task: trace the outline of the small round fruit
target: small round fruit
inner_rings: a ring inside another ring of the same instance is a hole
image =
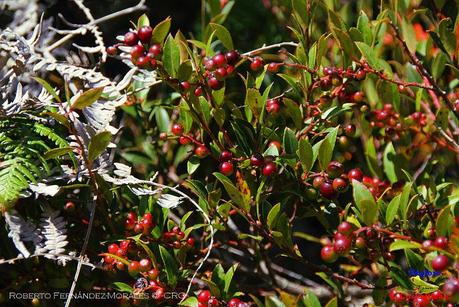
[[[207,157],[209,155],[209,151],[206,146],[202,145],[200,145],[195,149],[195,153],[197,157],[202,159],[203,158]]]
[[[111,56],[115,56],[116,55],[118,51],[116,47],[114,46],[110,46],[106,48],[106,50],[107,54]]]
[[[351,234],[353,230],[353,225],[346,221],[344,221],[338,225],[337,230],[338,232],[347,236]]]
[[[447,256],[443,255],[439,255],[433,259],[431,263],[432,268],[436,271],[442,271],[446,269],[449,263],[449,260]]]
[[[212,59],[216,66],[218,67],[222,67],[226,65],[226,59],[224,55],[222,54],[216,54]]]
[[[437,248],[444,249],[448,246],[448,240],[447,238],[443,236],[440,236],[435,239],[434,244]]]
[[[250,64],[250,67],[252,71],[257,71],[261,70],[264,65],[264,60],[260,57],[255,57]]]
[[[117,250],[118,252],[119,246],[115,243],[114,243],[110,245],[109,244],[108,251],[111,254],[116,254]]]
[[[201,96],[203,92],[202,88],[203,87],[199,86],[194,90],[194,95],[197,97]]]
[[[161,55],[162,51],[162,48],[160,44],[154,44],[151,46],[150,47],[148,51],[153,54],[155,58],[157,58]]]
[[[443,300],[444,297],[442,292],[439,290],[437,290],[431,293],[431,299],[435,301],[442,300]]]
[[[195,243],[195,242],[194,238],[190,237],[187,239],[187,244],[191,247],[193,247]]]
[[[428,296],[426,295],[419,294],[415,296],[412,301],[413,307],[426,307],[430,305],[430,300]]]
[[[226,53],[225,56],[227,63],[231,65],[236,63],[239,59],[240,55],[239,54],[236,50],[231,50]]]
[[[177,123],[173,125],[171,130],[173,134],[179,136],[183,134],[184,129],[183,125]]]
[[[220,305],[219,301],[214,297],[211,297],[208,301],[208,303],[207,303],[209,307],[216,307]]]
[[[134,32],[129,32],[125,34],[124,39],[124,44],[128,46],[132,46],[138,43],[138,37],[136,33]]]
[[[341,238],[334,241],[333,247],[335,252],[340,255],[345,254],[350,250],[351,244],[351,239],[347,238]]]
[[[267,69],[269,72],[273,73],[277,73],[279,70],[282,64],[273,62],[272,62],[268,64]]]
[[[191,139],[188,137],[184,136],[180,136],[179,141],[180,144],[183,145],[187,145],[191,143]]]
[[[273,162],[269,162],[264,166],[262,171],[263,175],[267,177],[272,175],[277,172],[277,167],[275,163]]]
[[[151,268],[151,261],[149,259],[145,258],[143,259],[141,259],[139,263],[139,268],[141,272],[146,272],[150,270]]]
[[[362,237],[357,237],[355,241],[355,246],[358,248],[365,248],[366,244],[365,239]]]
[[[125,224],[125,229],[128,230],[132,230],[134,229],[136,224],[135,220],[130,219],[126,219]]]
[[[130,54],[132,58],[137,59],[143,55],[144,55],[145,50],[143,46],[141,45],[136,45],[132,47],[130,51]]]
[[[233,158],[233,154],[229,151],[228,150],[224,150],[220,155],[219,160],[221,162],[225,162],[229,161]]]
[[[233,164],[230,162],[224,162],[220,164],[219,168],[220,172],[226,176],[231,176],[234,170]]]
[[[332,185],[334,190],[339,193],[342,193],[346,191],[348,187],[348,184],[346,180],[342,178],[339,177],[334,179]]]
[[[355,75],[355,79],[360,81],[365,79],[366,77],[366,72],[364,70],[360,70],[358,71],[357,71]]]
[[[337,260],[338,256],[335,251],[333,246],[331,245],[326,245],[322,247],[321,252],[321,258],[324,262],[331,263],[335,262]]]
[[[347,136],[351,137],[355,136],[356,130],[356,129],[355,125],[351,124],[349,124],[344,127],[344,131]]]
[[[238,307],[238,305],[241,301],[240,299],[236,298],[232,298],[229,302],[228,300],[227,307]]]
[[[258,167],[263,165],[264,163],[264,159],[262,155],[258,153],[256,153],[252,155],[250,159],[250,163],[252,166],[256,166]]]
[[[219,80],[214,76],[210,77],[209,77],[207,81],[208,86],[213,90],[218,90],[222,88],[224,84],[223,82]]]
[[[327,181],[325,181],[320,185],[319,189],[322,196],[328,199],[332,199],[336,197],[336,193],[331,182]]]
[[[198,302],[203,303],[207,303],[209,300],[211,296],[211,294],[209,290],[203,290],[201,291],[200,291],[197,297],[198,301]]]
[[[189,82],[187,81],[183,81],[180,83],[180,87],[181,91],[187,91],[189,90],[191,86]]]
[[[140,263],[137,261],[131,261],[128,266],[128,272],[133,275],[136,275],[140,270]]]
[[[204,66],[207,71],[212,71],[214,70],[216,65],[215,64],[213,60],[211,59],[208,59],[204,60]]]
[[[69,212],[73,212],[75,209],[75,203],[71,201],[70,201],[66,203],[64,207],[64,211],[65,210]]]
[[[344,170],[343,165],[339,162],[335,161],[331,161],[328,165],[327,168],[327,172],[330,176],[335,178],[340,176],[343,172]]]
[[[148,276],[151,280],[155,280],[157,279],[159,275],[159,271],[155,268],[151,269],[147,272]]]
[[[136,67],[137,66],[141,68],[145,68],[149,63],[149,58],[145,56],[141,56],[137,59],[136,63]]]
[[[358,103],[363,101],[364,97],[364,93],[360,91],[358,91],[353,94],[352,99],[355,101],[353,102],[358,102]]]
[[[389,291],[389,296],[392,301],[397,304],[403,303],[406,302],[407,298],[405,294],[401,292],[396,291],[396,289],[394,288]]]
[[[457,296],[455,295],[459,294],[459,279],[452,277],[450,277],[450,278],[446,280],[443,286],[442,290],[445,296]]]
[[[314,176],[313,182],[313,184],[312,182],[314,188],[319,189],[322,184],[323,182],[324,184],[325,178],[322,176],[316,176],[315,178]]]
[[[138,31],[138,37],[142,43],[149,43],[151,39],[152,35],[152,27],[148,26],[142,26]]]
[[[362,181],[363,177],[363,175],[362,171],[358,168],[354,168],[349,171],[347,175],[350,182],[351,181],[353,180]]]
[[[271,114],[277,114],[280,110],[280,105],[277,99],[271,99],[267,101],[266,106],[266,111]]]

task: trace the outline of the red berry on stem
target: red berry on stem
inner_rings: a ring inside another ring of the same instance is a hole
[[[212,76],[208,78],[207,83],[209,87],[213,90],[218,90],[222,88],[224,84],[222,81],[218,80],[215,76]]]
[[[139,268],[141,272],[146,272],[150,270],[151,268],[151,261],[149,259],[143,258],[145,259],[141,259],[139,263]]]
[[[342,178],[339,177],[334,179],[332,184],[335,191],[339,193],[345,192],[347,190],[348,184],[346,180]]]
[[[431,299],[435,301],[440,300],[442,300],[444,298],[443,293],[439,290],[437,290],[431,293]]]
[[[356,79],[360,81],[365,79],[366,77],[366,72],[364,70],[360,70],[356,72],[355,77]]]
[[[212,60],[217,67],[221,67],[225,66],[226,62],[226,59],[224,55],[222,54],[216,54],[212,59]]]
[[[200,145],[195,149],[195,153],[197,157],[202,159],[203,158],[207,157],[209,155],[209,151],[206,146],[202,145]]]
[[[125,34],[124,39],[124,44],[129,46],[133,46],[133,45],[137,44],[138,41],[138,37],[136,33],[134,32],[129,32]]]
[[[430,305],[430,300],[428,296],[426,295],[419,294],[415,296],[412,301],[413,305],[413,307],[425,307]]]
[[[149,48],[148,52],[153,54],[156,59],[159,55],[161,55],[162,52],[162,48],[160,44],[154,44]]]
[[[343,221],[337,228],[337,230],[338,232],[347,236],[351,234],[353,230],[353,225],[346,221]]]
[[[363,175],[362,171],[360,169],[356,168],[354,168],[349,171],[347,175],[349,180],[352,181],[353,179],[358,181],[362,181]]]
[[[148,277],[153,280],[156,280],[159,275],[159,271],[155,268],[151,269],[150,269],[147,274],[148,274]]]
[[[268,64],[267,69],[269,72],[273,73],[277,73],[282,65],[281,63],[277,63],[271,62],[273,63]]]
[[[433,259],[431,263],[432,268],[436,271],[442,271],[446,269],[449,263],[449,260],[447,256],[443,255],[439,255]]]
[[[130,53],[131,57],[136,59],[143,55],[144,55],[145,50],[143,46],[141,45],[136,45],[132,47]]]
[[[128,266],[128,272],[133,275],[134,275],[138,273],[139,273],[140,267],[140,263],[137,261],[131,261]]]
[[[238,61],[240,56],[238,52],[235,50],[230,50],[232,51],[228,51],[225,55],[226,60],[228,64],[234,64]]]
[[[130,219],[126,219],[125,224],[125,229],[128,230],[133,230],[136,224],[136,222],[134,220]]]
[[[252,166],[256,166],[258,167],[263,165],[264,163],[264,159],[262,155],[258,153],[254,154],[253,154],[250,159],[250,163]]]
[[[366,245],[365,239],[362,237],[358,237],[357,239],[356,237],[355,244],[357,248],[364,248]]]
[[[121,241],[119,246],[120,246],[121,249],[128,250],[128,249],[130,245],[130,241],[128,240],[125,240]]]
[[[321,252],[321,259],[326,262],[328,263],[332,263],[336,261],[338,257],[332,245],[326,245],[322,247]]]
[[[351,245],[351,239],[347,238],[342,238],[335,240],[335,241],[333,245],[334,249],[334,251],[338,254],[343,254],[347,253],[350,249]]]
[[[209,290],[204,290],[200,291],[197,297],[198,301],[198,302],[203,303],[207,303],[211,296],[211,294]]]
[[[215,307],[220,305],[219,301],[216,298],[212,297],[208,300],[208,306],[211,307]]]
[[[173,134],[178,136],[183,134],[184,129],[183,126],[183,125],[177,123],[173,125],[171,130]]]
[[[241,301],[240,299],[236,298],[232,298],[229,302],[228,300],[227,307],[238,307],[238,305]]]
[[[117,53],[117,48],[113,46],[110,46],[106,48],[106,50],[107,54],[111,56],[115,56]]]
[[[336,161],[332,161],[328,164],[327,169],[327,173],[332,177],[338,177],[343,173],[344,169],[342,164]]]
[[[149,58],[145,56],[142,56],[137,59],[136,66],[137,66],[141,68],[145,68],[149,63]]]
[[[226,162],[231,160],[233,156],[233,155],[230,151],[226,150],[225,150],[220,154],[219,161],[222,162]]]
[[[312,182],[314,188],[319,189],[322,184],[323,182],[324,184],[325,178],[322,176],[316,176],[315,178],[314,176],[313,182],[313,184]]]
[[[184,136],[180,136],[179,141],[180,144],[183,145],[187,145],[191,143],[191,139],[188,137]]]
[[[223,80],[227,76],[227,72],[226,68],[222,67],[221,67],[217,69],[214,74],[215,74],[215,77],[219,80]]]
[[[268,162],[263,168],[262,172],[265,177],[270,176],[277,172],[277,167],[275,163],[273,162]]]
[[[187,244],[191,247],[193,247],[195,242],[194,238],[190,237],[187,239]]]
[[[189,82],[188,81],[184,81],[180,83],[180,89],[183,91],[187,91],[189,90],[191,86]]]
[[[144,229],[143,225],[141,224],[143,223],[136,223],[134,227],[134,232],[137,233],[142,233]]]
[[[108,251],[111,254],[116,254],[116,253],[119,248],[120,247],[116,244],[114,243],[110,245],[109,244]]]
[[[435,239],[434,244],[437,248],[444,249],[448,246],[448,240],[447,238],[443,236],[440,236]]]
[[[198,86],[194,91],[195,96],[199,97],[200,95],[201,97],[203,90],[202,92],[202,87],[200,86]]]
[[[278,141],[272,141],[268,144],[268,148],[274,146],[276,147],[279,152],[281,149],[281,143]]]
[[[250,64],[250,66],[251,70],[255,71],[259,71],[264,66],[264,62],[262,58],[260,57],[255,57]]]
[[[273,114],[277,114],[280,110],[280,105],[278,100],[276,99],[271,99],[267,101],[266,106],[266,111],[269,113]]]
[[[331,182],[328,181],[324,181],[320,186],[320,188],[319,189],[322,196],[328,199],[332,199],[336,197],[336,193]]]
[[[215,64],[213,60],[212,59],[208,59],[204,61],[204,66],[207,71],[212,71],[214,70],[216,65]]]
[[[142,26],[138,31],[138,38],[144,43],[149,43],[151,39],[152,35],[152,31],[153,29],[149,26]]]
[[[232,163],[230,162],[224,162],[220,164],[219,168],[220,172],[226,176],[230,176],[233,172],[234,168]]]

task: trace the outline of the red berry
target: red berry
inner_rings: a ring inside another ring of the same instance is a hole
[[[142,56],[137,59],[136,66],[137,66],[141,68],[145,68],[149,63],[149,58],[145,56]]]
[[[200,86],[198,86],[194,91],[195,96],[197,97],[201,96],[203,91],[202,92],[202,87]]]
[[[202,145],[200,145],[195,149],[195,153],[197,157],[202,159],[203,158],[207,157],[209,155],[209,151],[206,146]]]
[[[64,207],[64,210],[71,212],[74,211],[75,207],[75,203],[70,201],[66,203]]]
[[[226,150],[225,150],[220,154],[219,161],[222,162],[226,162],[231,160],[233,156],[233,155],[230,151]]]
[[[232,298],[229,302],[228,300],[227,307],[237,307],[237,306],[241,301],[240,299],[236,298]]]
[[[119,261],[117,261],[116,264],[116,268],[121,271],[123,271],[125,268],[125,264],[123,262]]]
[[[436,232],[435,228],[429,228],[426,233],[427,237],[426,235],[427,238],[431,238],[435,237]]]
[[[345,192],[347,189],[348,185],[347,181],[342,178],[339,177],[334,179],[332,185],[334,190],[339,193]]]
[[[116,244],[114,243],[110,245],[109,244],[108,251],[111,254],[116,254],[116,253],[119,248],[120,247]]]
[[[184,81],[180,83],[180,89],[183,91],[187,91],[189,90],[191,86],[189,82],[188,81]]]
[[[443,293],[439,290],[437,290],[433,292],[429,295],[431,295],[431,299],[435,301],[440,300],[442,300],[444,298]]]
[[[150,269],[147,274],[148,274],[148,277],[153,280],[156,280],[159,275],[159,271],[155,268],[151,269]]]
[[[270,176],[276,172],[277,172],[277,167],[275,163],[273,162],[268,162],[263,168],[262,172],[264,176],[268,177],[269,176]]]
[[[187,239],[187,244],[191,247],[193,247],[195,243],[195,242],[194,238],[190,237]]]
[[[332,263],[336,261],[338,257],[338,255],[336,254],[334,249],[332,245],[326,245],[322,247],[321,252],[321,259],[326,262],[328,263]]]
[[[437,257],[433,259],[431,263],[432,267],[435,271],[442,271],[446,269],[449,263],[449,260],[447,256],[443,255],[438,255]]]
[[[138,41],[138,37],[136,33],[134,32],[129,32],[125,34],[124,39],[124,44],[129,46],[133,46],[133,45],[137,44]]]
[[[116,255],[120,257],[122,257],[126,256],[127,252],[127,250],[120,248],[118,248],[117,252],[116,250]]]
[[[211,296],[211,294],[209,290],[203,290],[201,291],[200,291],[197,297],[198,301],[198,302],[203,303],[207,303],[209,300]]]
[[[111,56],[115,56],[117,53],[117,48],[113,46],[110,46],[106,48],[106,50],[107,54]]]
[[[389,291],[389,297],[394,303],[398,304],[406,302],[407,298],[405,294],[401,292],[396,291],[396,288],[394,288]]]
[[[234,168],[232,163],[230,162],[224,162],[220,164],[219,168],[220,172],[226,176],[230,176],[233,172]]]
[[[228,65],[226,68],[226,75],[228,76],[232,75],[235,69],[235,67],[231,65]]]
[[[164,288],[160,287],[158,287],[155,292],[155,296],[154,296],[156,300],[161,300],[164,296],[165,292]]]
[[[452,277],[450,277],[450,278],[446,280],[444,284],[442,289],[445,296],[454,296],[458,294],[459,294],[459,279]]]
[[[125,229],[128,230],[133,230],[136,224],[136,222],[134,220],[130,219],[126,219],[125,224]]]
[[[128,272],[133,275],[137,274],[139,272],[140,268],[140,263],[137,261],[131,261],[128,266]]]
[[[357,71],[355,75],[355,79],[356,79],[360,81],[365,79],[366,77],[366,72],[364,70],[361,70]]]
[[[181,248],[181,242],[178,241],[174,241],[172,244],[175,249],[177,249]]]
[[[217,69],[214,74],[215,74],[215,76],[218,80],[222,80],[227,76],[227,72],[226,68],[222,67],[221,67]]]
[[[150,260],[145,258],[146,259],[141,259],[139,263],[139,267],[141,272],[146,272],[150,270],[151,268],[151,262]]]
[[[426,295],[419,294],[414,297],[412,301],[413,305],[413,307],[425,307],[430,305],[430,300],[428,296]]]
[[[324,181],[320,186],[320,188],[319,189],[322,196],[328,199],[332,199],[336,197],[336,193],[331,182],[328,181]]]
[[[153,225],[153,221],[150,219],[142,219],[141,221],[141,225],[143,226],[145,234],[148,234],[149,230],[151,229]]]
[[[366,245],[365,239],[363,237],[359,237],[357,238],[356,238],[355,242],[355,246],[358,248],[364,248]]]
[[[273,63],[268,64],[267,69],[269,72],[273,73],[277,73],[282,65],[281,63],[277,63],[271,62]]]
[[[177,123],[173,125],[171,130],[173,134],[178,136],[183,134],[184,129],[183,126],[183,125]]]
[[[353,230],[353,225],[346,221],[343,221],[337,228],[337,230],[338,232],[347,236],[351,234]]]
[[[225,66],[226,62],[226,59],[224,55],[222,54],[216,54],[212,59],[212,60],[217,67],[221,67]]]
[[[119,247],[122,249],[126,250],[128,249],[130,245],[130,241],[128,240],[122,240],[120,243]]]
[[[347,136],[352,137],[354,136],[356,132],[356,128],[355,125],[351,124],[349,124],[344,127],[344,131]]]
[[[362,91],[358,91],[353,94],[352,98],[354,101],[355,102],[362,102],[364,97],[364,93]]]
[[[204,61],[204,66],[207,71],[213,71],[215,68],[215,64],[213,60],[212,59],[208,59]]]
[[[262,155],[258,153],[254,154],[253,154],[250,159],[250,163],[252,166],[256,166],[258,167],[263,165],[264,163],[264,159]]]
[[[322,176],[316,176],[315,178],[314,176],[313,182],[313,184],[312,182],[314,188],[319,189],[322,184],[323,182],[324,184],[325,178]]]
[[[234,64],[238,61],[240,56],[238,52],[235,50],[230,50],[232,51],[228,51],[225,55],[226,60],[228,64]]]
[[[338,254],[344,254],[348,252],[351,246],[351,240],[348,238],[341,238],[337,240],[336,239],[333,245],[334,249],[334,251]]]
[[[327,173],[332,177],[338,177],[343,173],[344,169],[342,164],[336,161],[332,161],[328,164],[327,169]]]
[[[153,216],[152,215],[152,214],[148,212],[143,215],[143,219],[147,220],[152,221]]]
[[[114,262],[114,259],[113,258],[109,256],[105,256],[104,259],[104,263],[110,264]]]
[[[131,48],[130,54],[132,58],[137,59],[143,55],[145,50],[143,46],[141,45],[136,45]]]
[[[448,246],[448,239],[446,237],[442,236],[435,238],[434,244],[437,248],[444,249]]]
[[[137,233],[142,233],[144,231],[144,227],[143,227],[142,223],[136,223],[134,227],[134,232]]]
[[[250,64],[250,68],[254,71],[258,71],[263,68],[264,63],[263,59],[260,57],[255,57]]]
[[[218,80],[215,76],[212,76],[208,78],[207,83],[210,88],[214,90],[218,90],[222,88],[224,84],[223,82]]]
[[[155,58],[158,58],[159,54],[160,56],[162,52],[162,48],[160,44],[154,44],[149,48],[148,52],[153,54]]]
[[[172,231],[173,233],[178,234],[181,230],[179,226],[174,226],[172,229]]]
[[[152,31],[153,29],[149,26],[142,26],[138,31],[138,38],[144,43],[149,43],[151,39],[152,35]]]
[[[268,148],[274,146],[276,147],[279,152],[281,149],[281,143],[278,141],[272,141],[268,144]]]
[[[266,106],[266,111],[269,113],[273,114],[277,114],[280,110],[280,105],[277,99],[271,99],[267,101]]]
[[[430,249],[434,244],[433,241],[429,240],[425,240],[422,244],[422,248],[426,250]]]
[[[185,136],[180,136],[179,141],[180,144],[182,145],[186,145],[191,143],[191,139]]]
[[[157,67],[157,61],[149,55],[148,56],[150,60],[150,64],[152,68],[152,69],[156,69]]]
[[[219,301],[216,298],[212,297],[208,300],[208,306],[211,307],[215,306],[215,307],[220,305]]]
[[[349,171],[347,175],[349,180],[350,181],[354,180],[353,179],[358,181],[362,181],[363,175],[362,171],[360,169],[356,168],[354,168]]]

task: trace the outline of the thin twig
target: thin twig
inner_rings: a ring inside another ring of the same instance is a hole
[[[242,54],[242,56],[251,56],[255,54],[260,53],[267,50],[271,49],[278,48],[285,46],[289,46],[296,47],[298,46],[298,43],[294,42],[283,42],[279,43],[270,45],[264,45],[261,47],[247,52]]]
[[[70,255],[60,254],[39,253],[35,254],[33,254],[28,257],[27,258],[22,256],[9,259],[0,259],[0,265],[5,264],[13,264],[18,261],[29,259],[33,257],[48,257],[48,256],[65,259],[65,260],[80,261],[80,257],[75,257]],[[103,267],[83,260],[82,265],[90,267],[94,269],[103,269]]]

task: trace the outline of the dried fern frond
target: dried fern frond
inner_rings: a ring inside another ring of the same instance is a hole
[[[38,246],[36,253],[47,254],[45,257],[51,259],[59,259],[59,255],[65,254],[65,248],[68,244],[67,237],[67,223],[61,215],[59,211],[54,211],[47,207],[42,214],[42,218],[40,220],[39,229],[40,229],[43,240]]]
[[[32,242],[34,246],[38,245],[41,240],[41,237],[34,224],[28,221],[25,221],[15,210],[11,210],[4,213],[5,221],[9,229],[8,237],[11,238],[15,246],[22,255],[22,256],[26,258],[30,256],[31,254],[23,242]]]

